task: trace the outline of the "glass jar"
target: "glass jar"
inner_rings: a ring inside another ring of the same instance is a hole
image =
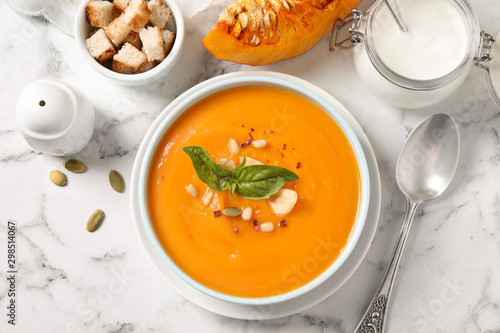
[[[408,49],[401,48],[395,48],[395,53],[384,54],[385,58],[381,56],[381,49],[377,50],[376,43],[382,38],[392,38],[381,34],[387,31],[379,28],[391,24],[397,27],[393,17],[388,18],[393,22],[387,22],[387,15],[381,14],[383,10],[388,11],[384,0],[377,0],[366,14],[356,10],[345,21],[337,20],[332,31],[330,50],[354,48],[354,63],[359,76],[368,88],[380,99],[385,103],[399,108],[423,108],[437,103],[447,98],[462,84],[474,63],[480,67],[489,67],[484,64],[491,60],[491,51],[495,39],[490,35],[480,31],[478,20],[473,9],[466,0],[448,0],[446,4],[455,10],[460,15],[456,15],[463,24],[463,28],[467,39],[462,46],[463,56],[456,59],[457,65],[449,70],[434,77],[416,78],[403,75],[395,70],[394,64],[389,64],[382,59],[396,60],[416,72],[427,70],[426,66],[411,68],[412,64],[408,56]],[[450,17],[445,13],[433,13],[440,17],[440,21],[435,20],[435,24],[440,28],[429,27],[436,35],[436,39],[415,50],[430,59],[438,61],[428,65],[440,68],[440,61],[446,61],[440,53],[447,53],[447,40],[440,39],[443,29],[451,29],[443,19]],[[342,28],[351,24],[349,36],[342,41],[340,37]],[[385,45],[397,45],[398,41],[387,40]],[[418,15],[412,8],[407,8],[407,13]],[[404,7],[400,10],[405,18]],[[414,48],[410,42],[409,49]],[[407,34],[397,31],[395,33]],[[412,29],[410,23],[408,29]]]

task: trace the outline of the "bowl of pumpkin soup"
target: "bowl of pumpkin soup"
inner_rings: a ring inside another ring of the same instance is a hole
[[[336,273],[352,252],[364,227],[369,201],[369,174],[363,150],[354,132],[336,109],[320,96],[311,85],[301,85],[302,80],[283,74],[264,72],[249,72],[228,74],[208,80],[188,90],[169,105],[151,127],[141,145],[134,167],[132,182],[132,208],[136,230],[142,234],[141,241],[155,247],[148,254],[168,282],[181,280],[194,290],[226,302],[250,305],[262,305],[288,301],[316,288]]]

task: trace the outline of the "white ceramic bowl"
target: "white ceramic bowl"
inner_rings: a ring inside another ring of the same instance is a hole
[[[92,0],[84,0],[81,4],[77,12],[74,32],[78,50],[81,55],[90,66],[94,70],[100,74],[116,83],[123,85],[130,86],[147,85],[161,79],[173,68],[179,57],[184,38],[185,28],[182,13],[175,0],[161,0],[172,10],[172,17],[167,23],[166,28],[176,34],[173,46],[167,57],[155,67],[147,72],[135,74],[124,74],[112,71],[101,64],[91,56],[86,46],[86,41],[92,29],[86,18],[86,4]]]
[[[131,205],[135,228],[140,240],[147,249],[153,243],[154,252],[147,251],[153,262],[168,282],[172,285],[173,279],[180,279],[207,295],[214,297],[225,302],[248,305],[261,305],[281,303],[305,294],[320,285],[336,273],[353,251],[364,227],[369,206],[370,194],[370,178],[366,159],[362,147],[353,130],[348,123],[335,108],[317,93],[326,94],[318,88],[298,78],[283,74],[268,72],[241,72],[228,74],[213,78],[199,84],[185,92],[169,105],[151,126],[140,147],[134,165],[131,182]],[[164,250],[155,233],[149,216],[147,200],[147,181],[150,164],[156,149],[164,134],[176,119],[188,108],[202,99],[220,91],[241,86],[259,86],[274,87],[290,91],[311,101],[327,112],[340,127],[349,141],[356,157],[359,168],[361,185],[362,189],[357,219],[351,232],[347,245],[334,263],[317,278],[305,285],[297,289],[277,296],[257,298],[238,297],[221,293],[205,286],[194,280],[180,269]],[[168,266],[158,265],[158,257]],[[165,269],[171,270],[166,273]]]

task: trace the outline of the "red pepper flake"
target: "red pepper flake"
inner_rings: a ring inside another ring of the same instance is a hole
[[[272,134],[274,134],[274,131],[272,130],[269,132]]]
[[[255,130],[252,128],[250,128],[250,132],[253,132]]]
[[[284,154],[281,152],[280,151],[281,157],[284,157]]]
[[[296,165],[296,169],[300,168],[301,164],[299,161]]]
[[[269,159],[266,159],[266,162],[269,163]]]
[[[249,137],[246,142],[241,144],[240,146],[243,148],[244,148],[251,144],[254,139],[250,132],[249,133]]]
[[[283,144],[282,147],[283,150],[286,150],[286,144]]]
[[[222,215],[220,214],[222,214],[220,210],[216,210],[215,212],[214,210],[214,218],[216,218],[220,216]]]
[[[238,234],[239,232],[238,228],[234,228],[233,231],[235,234]]]
[[[287,221],[284,219],[280,220],[280,221],[278,225],[281,227],[286,227],[287,225]]]
[[[255,231],[260,231],[261,229],[260,225],[255,225],[254,228]]]
[[[256,225],[254,226],[258,225],[258,222],[255,218],[253,221],[253,225]]]
[[[164,176],[162,175],[159,176],[161,177],[159,178],[164,179]]]

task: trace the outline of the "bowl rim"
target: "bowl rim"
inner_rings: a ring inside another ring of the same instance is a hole
[[[143,73],[131,74],[125,74],[119,73],[107,68],[94,59],[88,50],[85,42],[88,36],[84,35],[85,27],[91,27],[86,18],[86,5],[93,0],[84,0],[80,5],[76,14],[74,29],[74,34],[77,46],[78,52],[95,71],[110,79],[115,80],[123,84],[128,84],[137,85],[154,80],[158,77],[164,76],[174,65],[179,58],[182,44],[183,44],[185,33],[185,25],[182,13],[175,0],[161,0],[172,10],[172,17],[175,22],[175,40],[171,50],[165,59],[152,69]]]
[[[343,116],[329,103],[320,95],[328,94],[316,86],[313,86],[319,93],[310,90],[311,84],[303,80],[290,75],[263,71],[251,71],[226,74],[207,80],[193,87],[185,92],[163,111],[169,113],[164,117],[158,117],[148,131],[139,149],[141,153],[141,159],[135,161],[132,177],[132,183],[137,185],[138,196],[135,195],[135,187],[131,197],[132,201],[133,218],[141,220],[135,222],[145,228],[149,241],[153,243],[157,253],[172,271],[185,282],[203,293],[226,302],[248,305],[263,305],[284,302],[295,298],[320,285],[337,271],[347,259],[355,247],[364,227],[368,212],[370,189],[370,179],[368,167],[365,155],[361,145],[355,133]],[[358,210],[358,214],[347,243],[337,259],[329,267],[313,280],[298,288],[288,292],[274,296],[254,298],[229,295],[216,291],[198,282],[182,271],[168,255],[160,243],[152,226],[147,206],[147,180],[149,172],[150,163],[158,145],[165,132],[178,117],[192,105],[204,98],[217,92],[236,87],[256,85],[274,87],[293,92],[313,102],[324,110],[339,126],[350,143],[356,157],[360,174],[361,194]]]

